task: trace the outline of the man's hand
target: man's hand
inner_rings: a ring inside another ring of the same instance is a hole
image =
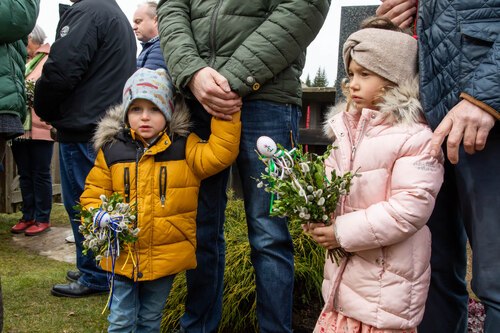
[[[483,150],[486,144],[488,134],[495,124],[495,118],[487,112],[467,100],[461,100],[456,106],[452,108],[444,118],[434,132],[431,144],[431,154],[436,157],[447,135],[447,154],[449,161],[453,164],[459,163],[459,145],[463,142],[465,151],[469,154],[473,154],[477,151]]]
[[[410,27],[414,19],[414,15],[415,15],[417,11],[416,0],[381,0],[382,4],[377,8],[376,13],[377,16],[384,16],[390,19],[393,23],[397,25],[401,28],[406,28]]]
[[[242,105],[242,100],[240,96],[232,91],[226,78],[210,67],[205,67],[195,73],[188,85],[192,93],[208,113],[215,117],[227,120],[231,120],[232,119],[231,115],[240,110]]]
[[[303,230],[311,236],[318,244],[327,249],[334,249],[339,247],[340,245],[337,240],[334,232],[333,225],[329,225],[327,226],[323,223],[310,223],[302,225]]]

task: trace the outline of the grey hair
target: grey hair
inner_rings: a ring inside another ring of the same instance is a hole
[[[157,16],[156,12],[157,10],[158,3],[155,1],[147,1],[143,3],[138,5],[138,7],[147,6],[148,8],[148,9],[147,13],[150,18],[153,18]]]
[[[47,37],[47,36],[41,27],[37,24],[29,35],[34,43],[42,45],[45,41]]]

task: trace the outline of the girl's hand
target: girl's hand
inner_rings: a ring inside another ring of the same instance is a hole
[[[327,226],[323,223],[310,223],[302,225],[303,230],[311,236],[318,244],[327,249],[334,249],[339,247],[340,245],[336,239],[334,231],[333,224]]]

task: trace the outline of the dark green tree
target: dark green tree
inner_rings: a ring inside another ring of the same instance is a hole
[[[327,79],[326,72],[324,68],[319,67],[313,81],[312,86],[317,87],[327,87],[329,83]]]
[[[308,73],[305,83],[305,84],[307,87],[311,87],[311,83],[310,76]]]

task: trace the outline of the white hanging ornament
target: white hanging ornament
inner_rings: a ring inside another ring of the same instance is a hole
[[[277,146],[273,139],[267,136],[263,136],[259,137],[256,144],[258,152],[262,155],[269,158],[273,157],[274,155],[277,151]]]

